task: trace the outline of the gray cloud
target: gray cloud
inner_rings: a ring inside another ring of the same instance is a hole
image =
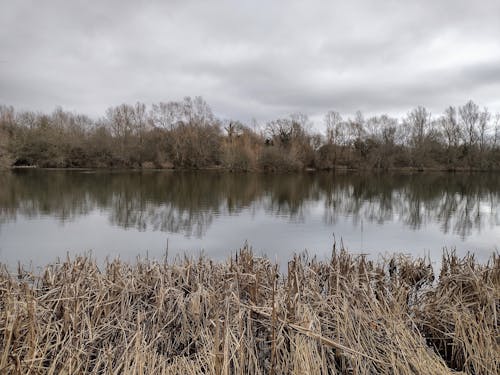
[[[124,102],[176,100],[186,95],[203,95],[219,116],[264,120],[298,111],[317,116],[332,108],[349,115],[359,109],[369,113],[403,114],[415,105],[426,105],[433,113],[439,113],[449,104],[461,104],[470,98],[494,111],[500,111],[500,24],[498,20],[500,4],[497,0],[486,0],[478,4],[463,0],[404,2],[362,0],[338,3],[317,1],[116,1],[0,1],[0,102],[21,108],[50,111],[57,105],[98,116],[104,113],[106,107]]]

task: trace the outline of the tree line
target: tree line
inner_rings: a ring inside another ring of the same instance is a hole
[[[457,107],[451,106],[435,117],[424,107],[420,106],[411,110],[402,118],[395,118],[385,114],[367,117],[358,111],[354,117],[344,118],[336,111],[328,111],[323,118],[323,131],[318,131],[306,114],[296,113],[261,124],[244,124],[238,120],[219,119],[202,97],[187,97],[180,101],[162,102],[147,106],[143,103],[125,104],[108,108],[104,116],[97,119],[57,108],[51,114],[29,111],[17,111],[11,106],[0,105],[0,166],[27,166],[73,168],[170,168],[187,169],[220,168],[245,171],[253,170],[288,171],[310,168],[319,169],[390,169],[401,168],[459,170],[465,169],[494,170],[500,168],[500,114],[492,114],[472,101]]]

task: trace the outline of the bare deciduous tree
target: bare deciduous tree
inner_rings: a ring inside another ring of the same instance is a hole
[[[462,136],[466,145],[470,148],[476,144],[478,137],[478,130],[477,128],[480,116],[479,106],[471,100],[464,105],[459,108],[460,123],[462,130]]]
[[[488,110],[487,108],[484,108],[479,117],[478,131],[480,152],[484,152],[487,145],[489,129],[489,122],[491,119],[491,115]]]
[[[221,122],[201,97],[187,97],[179,101],[161,102],[148,107],[144,103],[124,104],[109,108],[103,118],[97,120],[58,108],[48,114],[29,111],[15,112],[12,107],[0,106],[0,153],[3,160],[15,154],[15,163],[62,167],[74,166],[169,167],[198,168],[221,165],[234,169],[250,169],[258,165],[263,168],[293,170],[306,167],[333,168],[340,166],[359,168],[386,168],[411,166],[421,168],[471,168],[492,169],[500,167],[500,113],[493,118],[487,109],[481,110],[472,100],[458,108],[448,107],[442,116],[433,120],[425,107],[418,107],[409,112],[403,121],[384,115],[365,119],[359,111],[354,118],[343,119],[339,112],[329,111],[324,117],[327,138],[314,133],[312,123],[306,114],[298,113],[268,122],[262,129],[255,124],[249,128],[234,120]]]
[[[12,162],[12,159],[9,148],[10,144],[10,132],[15,123],[15,112],[13,106],[6,106],[0,105],[0,168],[4,168],[10,166]]]
[[[266,124],[266,135],[274,142],[281,146],[287,147],[290,143],[293,135],[293,121],[286,118],[282,118],[271,121]]]
[[[177,122],[181,116],[178,114],[181,112],[179,102],[161,102],[157,104],[153,104],[149,114],[150,120],[153,126],[159,128],[166,130],[173,130]]]
[[[493,130],[493,147],[498,147],[500,140],[500,112],[497,112],[494,117]]]
[[[324,123],[326,128],[327,140],[330,144],[336,144],[340,131],[340,127],[343,120],[339,112],[333,110],[329,110],[326,114],[324,118]]]
[[[431,123],[431,115],[424,106],[419,106],[408,113],[406,120],[410,130],[411,134],[411,140],[415,146],[415,147],[419,148],[423,146],[427,134]]]
[[[444,114],[439,121],[440,127],[446,141],[447,146],[457,148],[459,145],[461,137],[461,129],[458,122],[457,117],[457,112],[455,107],[451,106],[446,109]]]

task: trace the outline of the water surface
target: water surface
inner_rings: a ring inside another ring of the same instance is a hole
[[[216,259],[224,259],[248,242],[257,254],[265,254],[283,264],[292,253],[307,250],[323,259],[330,254],[334,236],[353,252],[369,254],[374,257],[395,252],[429,256],[435,261],[439,260],[443,247],[455,248],[460,255],[470,250],[481,260],[486,260],[496,248],[500,239],[500,219],[498,209],[500,197],[500,176],[493,174],[360,174],[308,173],[286,174],[235,174],[214,171],[196,172],[153,171],[147,172],[63,171],[59,170],[20,170],[0,172],[0,262],[13,265],[19,262],[43,265],[67,254],[80,254],[90,250],[100,260],[107,256],[130,260],[139,255],[160,259],[167,248],[170,255],[187,252],[196,255],[202,252]]]

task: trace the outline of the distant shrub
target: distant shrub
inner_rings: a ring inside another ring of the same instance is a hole
[[[316,164],[319,169],[330,169],[335,166],[336,156],[335,158],[336,150],[336,146],[332,144],[325,144],[320,147],[317,153],[317,157]]]
[[[155,164],[153,162],[149,161],[146,161],[142,163],[141,166],[142,169],[153,169],[155,168]]]
[[[195,169],[209,167],[220,164],[221,154],[222,138],[219,127],[215,125],[206,125],[202,126],[197,124],[185,124],[176,128],[168,134],[167,140],[168,144],[168,151],[170,158],[176,167],[185,168],[191,168]]]
[[[302,169],[303,167],[302,163],[298,160],[293,157],[290,153],[283,149],[278,147],[273,146],[269,146],[264,148],[260,156],[259,161],[259,168],[265,171],[296,171]]]
[[[224,149],[222,160],[224,167],[230,170],[235,171],[249,171],[254,169],[253,158],[250,150],[243,148],[239,149],[238,147],[233,146],[229,146]]]
[[[1,128],[0,131],[0,168],[5,168],[9,167],[12,163],[13,162],[12,157],[8,149],[8,141],[6,132],[3,132]]]

